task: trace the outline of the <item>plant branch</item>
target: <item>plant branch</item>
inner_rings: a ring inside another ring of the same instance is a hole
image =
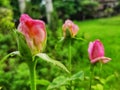
[[[35,60],[33,61],[28,62],[28,65],[30,73],[31,86],[31,90],[36,90],[36,69],[35,71],[36,65],[36,61]]]
[[[94,75],[94,65],[91,65],[90,68],[90,85],[89,90],[92,90],[91,86],[92,86],[93,79]]]

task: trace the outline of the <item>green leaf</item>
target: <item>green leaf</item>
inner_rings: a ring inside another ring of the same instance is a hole
[[[64,76],[60,76],[54,79],[52,83],[49,85],[47,89],[49,90],[50,89],[59,88],[65,85],[67,85],[71,82],[69,81],[78,80],[83,80],[84,79],[84,75],[83,71],[79,71],[79,72],[75,74],[69,78]]]
[[[61,40],[60,38],[59,43],[63,41],[64,41],[65,37],[61,37]]]
[[[92,89],[95,90],[103,90],[103,85],[99,84],[92,86]]]
[[[80,71],[78,72],[69,78],[70,81],[74,80],[78,80],[76,79],[80,80],[84,80],[84,72],[82,71]]]
[[[28,60],[32,59],[32,54],[30,48],[28,46],[24,36],[19,32],[17,31],[14,33],[16,33],[18,45],[18,48],[23,59]]]
[[[60,77],[55,78],[52,83],[48,86],[47,90],[48,90],[61,87],[61,86],[69,84],[68,80],[69,82],[68,78],[67,78],[63,76],[58,76]]]
[[[4,62],[6,59],[7,61],[7,58],[17,55],[20,56],[20,55],[19,51],[15,51],[13,52],[12,52],[8,54],[0,60],[0,64]]]
[[[88,41],[83,38],[79,38],[75,37],[72,39],[83,41]]]
[[[47,62],[52,63],[52,64],[57,66],[61,68],[67,72],[68,73],[69,73],[68,69],[60,62],[49,57],[47,54],[43,53],[40,53],[35,55],[37,56],[43,60]]]
[[[115,75],[113,74],[109,76],[104,80],[107,82],[108,82],[115,78]]]
[[[36,80],[36,84],[39,85],[47,86],[51,83],[49,81],[44,79],[39,79],[41,80]]]
[[[105,79],[101,78],[97,76],[94,78],[99,81],[101,84],[105,84],[106,83]]]
[[[66,37],[61,37],[59,41],[56,43],[55,48],[57,48],[59,44],[63,42],[65,38]]]
[[[68,89],[64,86],[62,86],[61,85],[60,90],[66,90]]]

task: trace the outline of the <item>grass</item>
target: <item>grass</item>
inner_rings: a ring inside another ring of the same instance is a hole
[[[105,65],[103,65],[102,77],[106,78],[111,75],[114,75],[114,77],[110,78],[112,79],[108,81],[110,82],[107,82],[104,88],[106,90],[118,90],[120,89],[119,85],[120,81],[119,76],[120,78],[120,62],[119,64],[120,56],[120,16],[116,16],[114,17],[104,18],[100,19],[90,20],[80,22],[76,22],[77,26],[78,24],[80,28],[79,34],[80,34],[84,33],[84,37],[89,41],[94,41],[95,39],[99,39],[103,42],[105,49],[105,56],[112,58],[112,60],[108,63]]]

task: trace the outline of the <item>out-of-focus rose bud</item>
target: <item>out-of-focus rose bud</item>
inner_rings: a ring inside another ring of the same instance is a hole
[[[30,17],[26,14],[22,14],[19,21],[20,21],[20,23],[18,27],[18,31],[22,33],[25,37],[27,43],[33,55],[34,54],[42,52],[45,46],[47,37],[46,32],[45,23],[43,21],[39,20],[35,20]]]
[[[88,52],[91,63],[93,64],[100,61],[100,62],[105,63],[106,63],[111,60],[111,58],[105,57],[104,54],[104,47],[102,43],[101,44],[100,40],[94,40],[96,41],[92,42],[89,43]]]
[[[63,31],[63,35],[65,38],[66,34],[66,30],[68,29],[70,31],[71,37],[75,37],[75,36],[78,32],[79,29],[77,25],[76,25],[70,20],[66,20],[62,27]]]

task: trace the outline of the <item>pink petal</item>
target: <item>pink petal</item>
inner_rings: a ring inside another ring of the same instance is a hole
[[[27,43],[30,48],[33,52],[37,52],[34,50],[41,51],[42,50],[45,42],[47,37],[46,33],[45,24],[43,21],[39,20],[37,20],[33,19],[26,14],[22,14],[20,18],[20,23],[18,27],[18,31],[20,31],[26,38]]]
[[[99,57],[103,57],[104,55],[104,48],[102,44],[99,40],[95,40],[93,46],[92,52],[91,53],[92,59]]]
[[[93,64],[97,62],[101,62],[100,61],[103,63],[106,63],[110,61],[111,59],[112,58],[104,57],[99,57],[97,58],[96,58],[92,60],[91,61],[92,65]]]
[[[31,20],[33,19],[26,14],[22,14],[20,18],[20,22],[25,22],[29,20]]]
[[[111,59],[112,58],[104,57],[106,58],[102,59],[102,62],[105,63],[109,62]]]
[[[77,34],[79,29],[77,25],[74,24],[72,27],[71,32],[73,37]]]
[[[93,42],[90,42],[89,44],[88,51],[90,60],[91,58],[92,60],[92,56],[91,53],[92,55],[93,46]]]
[[[74,37],[77,33],[79,29],[77,25],[75,25],[72,21],[68,19],[69,20],[66,20],[62,27],[63,31],[63,35],[65,38],[66,34],[66,30],[68,29],[69,30],[72,37]]]

